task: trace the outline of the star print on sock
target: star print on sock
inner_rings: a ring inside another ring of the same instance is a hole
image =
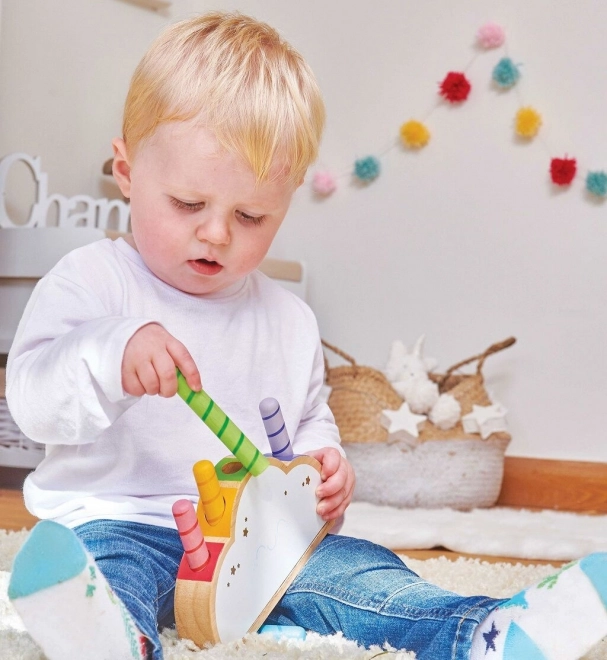
[[[486,645],[486,649],[485,654],[490,650],[496,651],[495,641],[496,637],[501,633],[496,627],[493,620],[491,630],[487,633],[482,633],[485,640]]]

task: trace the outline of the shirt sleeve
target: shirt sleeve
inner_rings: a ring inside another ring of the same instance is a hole
[[[305,453],[309,451],[326,447],[334,447],[345,457],[345,453],[341,445],[340,435],[330,408],[320,395],[321,389],[324,382],[324,374],[325,368],[321,342],[318,337],[310,379],[306,409],[295,434],[294,449],[296,453]]]
[[[124,393],[122,388],[121,367],[124,350],[128,341],[138,329],[152,320],[147,319],[127,318],[111,314],[96,293],[84,285],[51,272],[36,287],[26,307],[8,358],[6,396],[11,415],[26,436],[35,441],[48,444],[66,444],[71,445],[91,443],[138,399]]]

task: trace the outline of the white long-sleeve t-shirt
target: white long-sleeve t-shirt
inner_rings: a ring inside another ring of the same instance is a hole
[[[231,453],[177,395],[169,399],[156,396],[134,397],[123,393],[121,374],[122,357],[128,340],[144,325],[156,321],[186,346],[200,370],[204,389],[263,453],[271,452],[258,407],[261,400],[271,396],[279,401],[295,454],[329,446],[339,447],[339,435],[329,408],[318,397],[325,372],[316,318],[304,302],[256,270],[224,291],[204,296],[189,295],[161,281],[146,266],[138,252],[123,240],[106,239],[68,253],[37,285],[23,315],[8,359],[6,397],[12,416],[28,438],[46,445],[46,456],[24,483],[25,504],[33,515],[72,527],[96,519],[124,520],[174,527],[171,506],[180,497],[197,502],[198,494],[192,471],[193,463],[206,458],[214,463]]]

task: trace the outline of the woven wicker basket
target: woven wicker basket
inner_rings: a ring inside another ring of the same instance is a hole
[[[367,443],[387,441],[388,433],[379,423],[381,412],[386,409],[398,409],[404,400],[394,389],[383,373],[373,368],[361,366],[347,353],[323,340],[324,346],[351,364],[330,368],[325,357],[326,382],[332,389],[328,403],[334,415],[343,443],[362,442]],[[438,383],[440,393],[450,393],[459,401],[463,415],[472,411],[472,405],[488,406],[492,403],[484,387],[482,368],[487,357],[516,343],[513,337],[488,347],[483,353],[457,363],[442,374],[430,374],[430,378]],[[454,429],[444,431],[426,421],[420,430],[420,440],[460,438],[479,439],[478,435],[465,434],[460,421]],[[455,373],[459,368],[478,360],[476,374]]]
[[[326,382],[332,389],[328,403],[334,415],[347,454],[357,474],[357,485],[354,499],[405,507],[449,507],[466,509],[493,505],[499,495],[503,474],[503,457],[511,438],[507,432],[494,433],[485,441],[477,434],[466,434],[460,421],[452,430],[442,430],[427,421],[420,427],[419,444],[412,449],[407,443],[387,443],[388,433],[379,422],[382,410],[399,408],[404,402],[381,371],[358,365],[352,357],[323,340],[324,347],[344,358],[350,365],[330,367],[325,356]],[[482,353],[457,363],[443,374],[430,374],[442,393],[449,392],[459,401],[463,415],[472,411],[472,405],[488,406],[491,401],[485,389],[482,368],[487,357],[514,344],[514,337],[490,346]],[[458,373],[460,367],[478,361],[475,374]],[[397,478],[389,483],[389,473]]]
[[[375,369],[358,365],[353,358],[336,347],[323,340],[323,345],[350,363],[350,367],[346,365],[330,368],[325,355],[325,381],[332,389],[328,403],[334,415],[343,442],[386,442],[388,433],[379,423],[380,412],[385,409],[398,409],[404,401],[393,388],[383,373]]]

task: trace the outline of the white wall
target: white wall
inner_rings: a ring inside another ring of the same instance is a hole
[[[165,23],[210,8],[241,9],[273,24],[311,61],[325,94],[329,117],[320,164],[347,173],[356,157],[377,153],[393,141],[403,120],[422,115],[435,103],[437,84],[449,70],[460,70],[474,57],[474,34],[480,25],[491,19],[507,28],[509,54],[524,67],[518,93],[544,115],[543,141],[524,146],[513,140],[512,119],[520,104],[514,92],[498,94],[490,86],[490,75],[499,53],[481,54],[467,73],[474,86],[470,100],[458,108],[439,107],[430,117],[431,144],[417,155],[395,147],[384,157],[382,177],[363,190],[351,185],[347,176],[334,196],[322,202],[313,200],[307,185],[301,190],[272,251],[273,256],[306,260],[310,275],[310,301],[318,315],[323,336],[352,354],[362,363],[381,367],[394,337],[412,343],[423,331],[427,336],[427,354],[437,356],[442,368],[512,334],[519,338],[516,346],[486,362],[485,374],[491,391],[510,411],[514,455],[607,461],[607,352],[603,348],[607,319],[604,300],[607,276],[607,204],[591,203],[582,190],[586,169],[607,169],[607,70],[602,64],[607,4],[599,0],[568,2],[513,0],[443,0],[370,3],[357,0],[286,2],[282,0],[176,1],[165,14],[147,11],[121,0],[4,0],[0,46],[0,154],[21,150],[41,156],[51,193],[107,195],[110,188],[99,172],[110,152],[110,138],[119,133],[121,108],[130,75],[146,46]],[[548,182],[549,157],[568,154],[578,158],[581,176],[568,191],[555,191]]]

